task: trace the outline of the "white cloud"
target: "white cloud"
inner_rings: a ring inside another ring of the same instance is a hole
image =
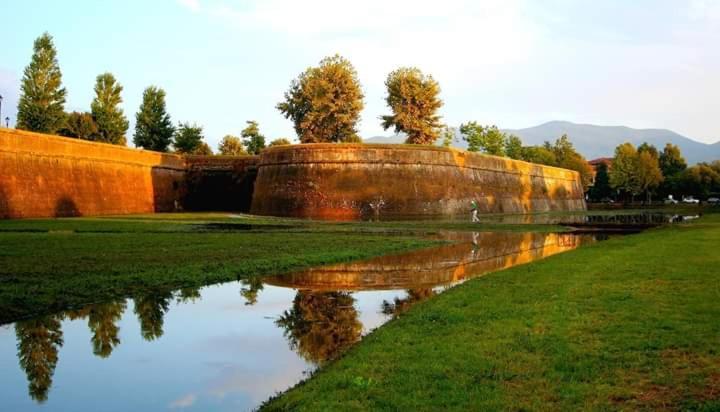
[[[169,406],[172,409],[180,409],[187,408],[193,405],[196,401],[197,397],[193,394],[189,394],[176,400],[172,402]]]
[[[201,9],[200,1],[198,0],[178,0],[178,3],[185,7],[186,8],[194,12],[199,12]]]

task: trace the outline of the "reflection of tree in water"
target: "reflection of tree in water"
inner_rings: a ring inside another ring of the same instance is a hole
[[[242,297],[246,299],[245,305],[254,305],[257,301],[257,297],[259,292],[263,290],[263,284],[259,277],[253,277],[241,280],[242,287],[240,293]]]
[[[292,349],[297,351],[302,357],[317,364],[322,364],[327,361],[335,358],[360,339],[362,331],[362,325],[358,319],[358,313],[353,305],[355,300],[350,294],[341,292],[319,292],[299,291],[294,300],[292,310],[286,311],[275,323],[284,329],[284,335],[288,338]]]
[[[434,289],[430,288],[421,288],[419,289],[409,289],[406,291],[407,297],[401,299],[396,297],[393,302],[383,301],[381,309],[382,313],[386,315],[398,316],[408,310],[414,304],[427,299],[435,295],[436,293]]]
[[[182,303],[193,303],[201,298],[200,287],[194,287],[192,288],[183,288],[178,291],[177,298],[177,302]]]
[[[66,312],[67,317],[72,320],[88,318],[88,326],[93,334],[91,340],[93,347],[93,353],[99,357],[106,358],[110,356],[114,348],[120,344],[119,333],[119,327],[117,324],[126,308],[126,300],[120,301],[89,305],[79,310],[72,310]]]
[[[93,353],[99,357],[106,358],[110,356],[114,348],[120,344],[119,333],[119,327],[117,324],[126,308],[126,301],[120,301],[94,305],[88,316],[88,325],[93,333],[91,340],[93,345]]]
[[[31,398],[41,403],[47,400],[48,392],[52,383],[52,377],[58,361],[58,352],[63,343],[63,335],[61,329],[61,317],[55,316],[48,316],[32,320],[16,322],[15,326],[19,363],[21,367],[25,372],[28,380],[28,390]]]
[[[140,296],[134,298],[135,306],[134,311],[137,316],[140,323],[141,333],[144,339],[150,341],[159,338],[163,335],[164,314],[169,310],[169,305],[173,297],[173,292],[158,292],[156,293]]]

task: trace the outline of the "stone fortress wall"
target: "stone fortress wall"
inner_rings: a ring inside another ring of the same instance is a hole
[[[183,199],[183,184],[185,173],[185,160],[180,156],[133,149],[118,146],[2,128],[0,132],[0,218],[16,218],[145,213],[161,212],[174,210],[176,201]]]
[[[346,219],[451,215],[469,214],[472,200],[477,201],[481,213],[517,213],[585,210],[584,194],[579,174],[574,171],[505,158],[438,147],[401,145],[340,144],[306,144],[291,146],[282,146],[265,149],[260,158],[251,211],[256,214],[336,219]]]
[[[559,210],[585,210],[583,193],[578,174],[572,171],[501,158],[443,148],[400,145],[325,144],[281,146],[266,149],[261,156],[180,156],[9,129],[0,129],[0,218],[83,216],[164,212],[187,210],[219,210],[249,212],[265,215],[307,217],[327,219],[353,219],[396,216],[449,215],[468,212],[470,200],[477,200],[482,212],[516,213]]]

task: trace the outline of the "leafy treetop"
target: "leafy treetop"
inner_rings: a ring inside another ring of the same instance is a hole
[[[104,73],[97,76],[94,90],[96,95],[91,105],[91,112],[98,126],[99,136],[98,140],[109,143],[122,145],[126,144],[126,135],[129,124],[127,119],[124,114],[122,109],[118,107],[123,101],[121,95],[123,88],[111,73]]]
[[[165,94],[164,90],[154,86],[147,87],[143,94],[143,101],[136,116],[136,122],[134,140],[135,145],[149,150],[162,151],[167,151],[171,143],[174,132],[174,128],[171,121],[170,116],[166,111]]]
[[[357,124],[360,118],[360,114],[364,106],[363,101],[364,96],[362,92],[356,71],[350,62],[338,55],[322,59],[318,67],[309,68],[292,81],[290,88],[285,94],[285,99],[275,107],[287,118],[292,120],[296,132],[302,143],[331,142],[343,142],[357,137]]]
[[[396,133],[401,132],[407,135],[406,143],[419,144],[433,144],[438,138],[442,125],[440,121],[441,117],[436,113],[443,103],[439,98],[440,88],[438,83],[432,76],[423,74],[419,69],[412,67],[402,67],[390,73],[385,82],[387,90],[386,102],[393,114],[381,116],[382,126],[386,130],[393,127]]]
[[[246,122],[247,124],[246,128],[242,130],[241,135],[243,139],[243,144],[249,154],[256,155],[260,153],[265,147],[265,137],[261,134],[259,130],[259,126],[258,122],[250,120]]]
[[[57,58],[57,54],[52,38],[48,33],[44,34],[35,40],[30,64],[25,68],[21,84],[21,94],[18,104],[18,110],[16,126],[18,129],[53,134],[63,127],[65,119],[64,105],[66,100],[66,90],[62,85],[62,77]]]

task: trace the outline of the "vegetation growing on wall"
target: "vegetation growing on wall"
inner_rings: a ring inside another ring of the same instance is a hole
[[[279,138],[270,142],[269,147],[286,145],[290,145],[292,143],[286,138]]]

